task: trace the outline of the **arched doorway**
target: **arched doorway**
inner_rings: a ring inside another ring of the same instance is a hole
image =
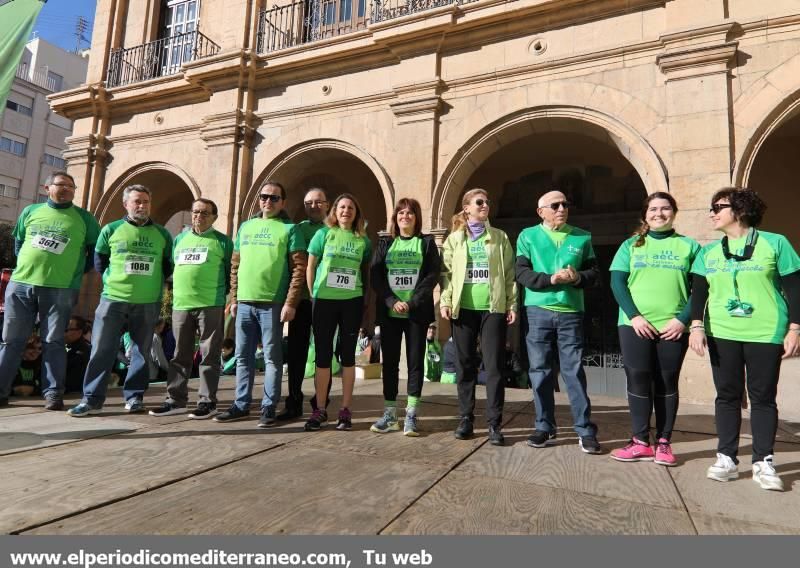
[[[188,174],[170,164],[159,162],[154,162],[139,165],[130,169],[111,184],[108,190],[101,198],[94,212],[101,226],[122,218],[126,214],[121,200],[124,189],[130,185],[139,184],[151,189],[152,195],[151,216],[154,222],[164,225],[174,237],[190,223],[191,218],[189,213],[193,200],[200,195],[198,187]],[[98,303],[101,289],[101,276],[92,270],[84,279],[78,306],[76,312],[91,318]]]
[[[452,180],[461,180],[460,185],[449,188],[450,199],[443,197],[439,205],[450,204],[446,217],[460,209],[460,198],[466,188],[481,187],[488,191],[492,202],[492,224],[506,231],[513,243],[521,230],[541,222],[536,213],[538,198],[551,188],[565,192],[572,205],[569,222],[592,232],[594,247],[601,267],[603,282],[599,288],[586,291],[586,344],[585,360],[591,393],[625,397],[626,387],[616,327],[618,311],[608,284],[608,268],[619,245],[638,226],[641,203],[648,193],[666,188],[666,179],[654,152],[644,142],[622,127],[615,132],[599,121],[586,120],[578,116],[537,115],[534,111],[522,119],[510,119],[506,125],[490,125],[491,136],[484,133],[461,155],[462,165],[447,172]]]
[[[794,212],[800,209],[800,190],[797,185],[798,174],[796,165],[800,159],[800,98],[765,135],[758,146],[746,179],[742,180],[743,184],[759,193],[769,206],[762,225],[765,230],[786,235],[796,249],[800,251],[800,229],[794,216]]]
[[[243,204],[242,221],[258,213],[257,192],[263,182],[269,179],[279,181],[287,190],[287,213],[297,222],[304,218],[303,197],[306,191],[313,187],[325,188],[330,203],[339,195],[346,192],[353,194],[364,211],[364,215],[368,222],[368,234],[374,242],[379,232],[386,229],[387,218],[393,204],[391,183],[383,170],[371,156],[357,147],[335,140],[310,141],[286,152],[270,164],[257,178]]]

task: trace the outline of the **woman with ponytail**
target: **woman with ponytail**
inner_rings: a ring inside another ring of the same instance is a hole
[[[475,363],[477,342],[480,337],[482,358],[487,374],[487,404],[486,415],[489,427],[489,442],[493,445],[504,445],[504,438],[501,432],[504,386],[502,367],[504,362],[506,329],[516,321],[516,289],[514,265],[514,252],[506,233],[490,226],[488,219],[490,204],[486,190],[473,188],[462,197],[462,209],[453,217],[452,230],[443,246],[440,308],[442,319],[451,320],[452,334],[456,349],[456,368],[460,421],[455,433],[456,439],[469,439],[473,434],[475,395],[478,368]]]
[[[677,462],[671,450],[670,440],[678,408],[678,377],[688,346],[687,324],[690,318],[689,292],[690,288],[689,275],[692,264],[701,247],[696,241],[675,232],[673,225],[678,209],[675,199],[669,193],[657,192],[646,197],[641,212],[641,226],[618,250],[611,265],[611,288],[619,306],[619,335],[627,381],[628,398],[633,428],[631,440],[625,447],[612,451],[611,457],[621,462],[654,461],[659,465],[674,466]],[[650,418],[654,408],[656,417],[655,451],[650,443]]]

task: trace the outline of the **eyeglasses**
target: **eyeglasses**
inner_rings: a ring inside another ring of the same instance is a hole
[[[731,208],[731,204],[719,203],[715,204],[714,204],[710,207],[709,212],[716,214],[719,214],[722,210],[727,208]]]
[[[488,199],[480,199],[480,198],[475,200],[475,205],[479,206],[477,207],[481,207],[484,205],[489,206],[490,204],[490,200]]]
[[[304,201],[304,205],[307,206],[321,207],[324,204],[328,202],[325,200],[315,200],[313,201]]]
[[[53,186],[68,189],[75,189],[76,187],[75,185],[67,183],[54,183],[50,185]]]
[[[213,215],[213,213],[212,212],[202,211],[191,211],[192,216],[208,217]]]
[[[271,201],[269,202],[276,203],[281,200],[281,196],[280,195],[270,194],[260,194],[259,197],[262,202]]]
[[[566,201],[560,201],[562,202],[557,202],[546,205],[543,207],[548,207],[552,210],[554,211],[558,211],[558,209],[562,207],[566,210],[570,208],[570,203]]]

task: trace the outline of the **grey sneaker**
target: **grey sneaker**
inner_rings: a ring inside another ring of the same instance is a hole
[[[393,431],[399,431],[400,427],[397,418],[397,407],[385,407],[382,417],[375,422],[371,427],[370,430],[377,433],[387,433]]]
[[[146,409],[145,408],[143,401],[137,398],[132,398],[127,401],[125,405],[126,411],[131,414],[144,413]]]
[[[417,417],[415,413],[410,414],[406,414],[404,422],[404,435],[410,437],[418,437],[419,435],[417,424]]]
[[[95,415],[101,413],[102,408],[92,408],[87,402],[82,402],[67,411],[67,415],[74,417],[84,417],[90,415]]]
[[[277,425],[275,409],[273,406],[269,406],[261,408],[261,414],[258,425],[259,428],[268,428],[273,427]]]

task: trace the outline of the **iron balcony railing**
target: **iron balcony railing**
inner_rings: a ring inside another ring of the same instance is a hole
[[[130,48],[120,48],[111,50],[106,85],[109,88],[120,86],[178,73],[184,63],[215,55],[220,51],[220,47],[199,31],[196,30],[175,35]]]
[[[258,26],[258,39],[257,48],[259,53],[273,52],[326,38],[342,35],[365,29],[371,23],[381,22],[411,14],[449,5],[460,5],[473,2],[478,0],[297,0],[288,4],[272,7],[260,12]]]

